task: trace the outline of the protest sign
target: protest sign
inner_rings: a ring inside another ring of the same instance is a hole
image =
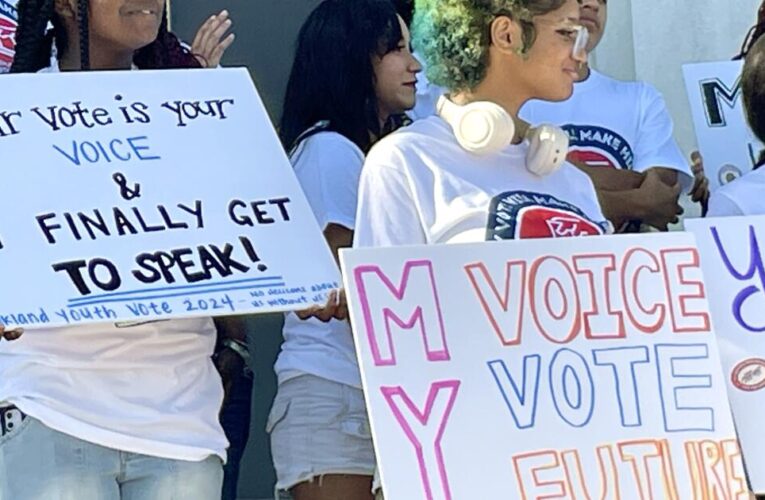
[[[741,443],[744,459],[753,488],[757,493],[765,493],[765,439],[762,432],[765,409],[765,344],[765,265],[762,258],[762,246],[765,242],[765,216],[685,220],[686,228],[696,235],[706,282],[710,284],[710,306],[717,336],[729,397]]]
[[[246,70],[216,70],[105,72],[6,76],[0,79],[0,184],[2,191],[0,198],[0,322],[9,325],[57,325],[96,321],[133,320],[300,309],[325,300],[328,291],[338,286],[339,272]]]
[[[705,173],[714,189],[731,181],[750,171],[756,163],[763,146],[754,136],[745,119],[742,106],[740,77],[742,68],[742,61],[726,61],[683,65],[683,70],[693,118],[699,150],[704,159]]]
[[[343,252],[342,265],[382,482],[388,500],[506,498],[633,499],[745,498],[746,484],[727,399],[693,235],[646,235],[355,250]]]

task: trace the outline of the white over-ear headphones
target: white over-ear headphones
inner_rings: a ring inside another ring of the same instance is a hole
[[[457,105],[442,94],[437,103],[437,112],[452,128],[458,142],[462,148],[474,154],[485,155],[499,152],[511,143],[515,135],[516,126],[512,117],[500,105],[487,101],[474,102],[463,106]],[[539,176],[549,175],[559,169],[565,161],[569,146],[569,138],[565,131],[553,125],[544,124],[527,130],[526,138],[529,142],[529,149],[526,159],[526,167],[528,171]]]

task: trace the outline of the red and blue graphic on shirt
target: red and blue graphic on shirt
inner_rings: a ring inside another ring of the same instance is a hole
[[[10,67],[13,60],[15,49],[15,36],[17,24],[17,15],[16,8],[7,0],[0,0],[0,72],[6,72]]]
[[[568,160],[574,163],[581,163],[594,167],[602,167],[632,170],[634,162],[634,155],[631,144],[621,135],[611,130],[602,127],[587,125],[576,125],[568,124],[561,127],[568,133],[570,144],[570,151],[568,155]]]
[[[605,233],[604,229],[598,224],[590,220],[578,207],[550,195],[523,191],[511,191],[496,196],[491,200],[486,237],[486,241],[497,240],[548,238],[600,235]]]

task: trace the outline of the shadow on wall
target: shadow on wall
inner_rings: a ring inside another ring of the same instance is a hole
[[[208,16],[223,9],[228,9],[234,22],[232,30],[237,36],[235,43],[227,52],[223,62],[224,66],[248,66],[272,119],[276,122],[281,115],[281,106],[293,56],[294,48],[300,26],[313,8],[320,3],[320,0],[174,0],[172,11],[173,30],[186,41],[191,43],[196,30]]]

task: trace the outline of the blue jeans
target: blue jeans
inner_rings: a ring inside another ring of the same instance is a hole
[[[201,462],[190,462],[153,457],[105,448],[50,429],[37,420],[28,417],[11,432],[0,438],[0,500],[204,500],[219,498],[223,475],[221,461],[217,456],[212,456]]]

